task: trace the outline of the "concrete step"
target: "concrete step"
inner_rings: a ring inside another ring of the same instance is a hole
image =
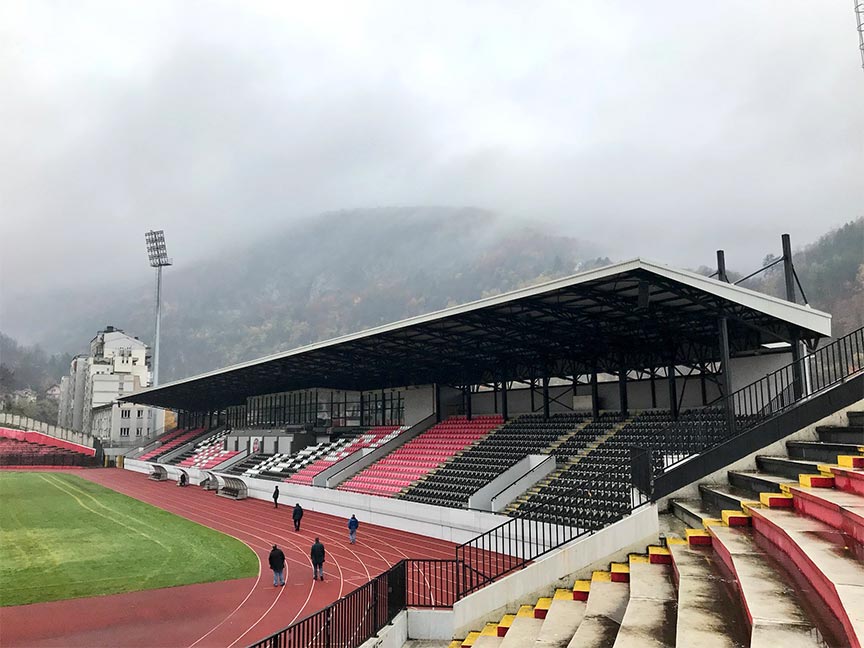
[[[472,648],[499,648],[502,644],[504,640],[504,637],[500,637],[487,634],[485,635],[481,634],[472,644]]]
[[[519,609],[509,629],[500,644],[500,648],[522,648],[533,645],[539,635],[543,623],[543,619],[535,618],[533,606],[527,605],[522,605]]]
[[[861,428],[864,433],[864,410],[851,410],[846,412],[848,422],[850,427],[852,426],[856,426]]]
[[[613,648],[674,648],[677,611],[676,595],[670,565],[631,561],[629,566],[630,570],[630,598]]]
[[[754,529],[787,555],[802,572],[832,612],[842,623],[846,636],[853,645],[862,645],[864,641],[864,563],[855,557],[849,538],[842,532],[816,519],[790,510],[772,509],[752,509]]]
[[[822,462],[793,459],[787,457],[771,456],[767,456],[761,455],[756,457],[756,462],[760,472],[764,472],[778,476],[787,478],[792,481],[798,481],[800,474],[819,474],[818,465]]]
[[[751,530],[719,526],[709,528],[714,549],[734,576],[738,584],[739,595],[750,623],[750,647],[755,648],[781,646],[788,648],[795,646],[819,646],[820,634],[814,623],[798,601],[794,587],[779,573],[762,548],[755,543]]]
[[[864,469],[853,469],[837,466],[830,469],[834,476],[835,488],[860,495],[864,497]]]
[[[833,443],[841,443],[864,444],[864,423],[859,425],[841,426],[820,426],[815,429],[821,441]]]
[[[692,499],[676,499],[670,501],[670,506],[671,512],[689,528],[702,528],[704,519],[710,519],[714,517],[710,511],[704,507],[702,500]]]
[[[699,487],[703,507],[715,513],[719,516],[719,511],[734,509],[742,510],[745,503],[759,501],[750,491],[729,485],[700,484]]]
[[[710,546],[694,546],[671,542],[669,546],[678,585],[676,635],[676,647],[681,648],[737,648],[749,645],[750,636],[746,631],[746,620],[740,603],[721,563]]]
[[[611,574],[606,573],[601,577],[596,571],[591,583],[590,594],[583,619],[569,643],[567,648],[612,648],[625,613],[629,597],[629,584],[621,582],[611,582]]]
[[[744,471],[729,471],[726,475],[731,486],[745,490],[753,494],[756,499],[761,492],[781,492],[781,484],[786,484],[797,480],[765,473]]]
[[[790,486],[789,490],[793,497],[793,506],[798,512],[812,517],[850,536],[852,543],[850,547],[856,557],[864,561],[864,501],[864,496],[838,489],[809,488],[800,486]]]
[[[859,445],[852,443],[837,443],[802,441],[787,441],[786,445],[788,454],[790,458],[803,460],[816,461],[820,463],[837,463],[837,457],[841,455],[854,455],[859,454]]]
[[[587,602],[574,600],[571,591],[562,589],[556,592],[542,625],[540,632],[534,644],[534,648],[566,648],[579,626],[584,616]]]

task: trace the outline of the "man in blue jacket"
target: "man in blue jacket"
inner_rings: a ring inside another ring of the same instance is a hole
[[[352,515],[348,522],[349,538],[350,543],[355,545],[356,541],[356,534],[359,523],[355,515]]]

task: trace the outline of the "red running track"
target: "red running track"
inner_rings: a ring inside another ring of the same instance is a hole
[[[180,490],[173,481],[158,482],[147,479],[146,475],[118,469],[77,470],[74,474],[242,540],[260,556],[259,577],[100,597],[0,608],[0,644],[5,648],[15,646],[144,646],[153,647],[186,646],[192,648],[245,646],[263,638],[347,594],[402,558],[454,558],[453,543],[361,522],[356,545],[347,541],[347,520],[306,510],[300,533],[294,533],[291,515],[294,502],[287,502],[276,511],[270,502],[251,499],[236,502],[192,486]],[[266,559],[274,542],[286,553],[288,570],[285,587],[274,588]],[[326,581],[312,581],[309,548],[317,535],[327,548]]]

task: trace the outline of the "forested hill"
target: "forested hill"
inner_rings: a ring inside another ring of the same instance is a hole
[[[170,269],[166,280],[163,323],[162,380],[174,379],[454,305],[609,263],[601,249],[583,241],[504,226],[493,214],[477,209],[421,208],[394,208],[345,211],[327,214],[290,227],[257,244],[228,251],[194,267],[178,265]],[[98,329],[111,323],[149,342],[152,336],[153,292],[150,282],[139,285],[33,297],[18,305],[14,329],[5,331],[17,338],[22,331],[52,352],[81,352]],[[795,252],[796,266],[811,306],[835,314],[835,335],[864,326],[864,219],[859,219]],[[746,286],[782,297],[782,265],[747,282]]]
[[[609,262],[594,246],[578,240],[507,227],[493,214],[482,210],[425,207],[352,210],[325,214],[283,230],[256,244],[221,253],[194,267],[174,266],[166,274],[163,311],[161,380],[181,377],[428,312]],[[116,290],[92,290],[34,297],[18,305],[14,330],[4,331],[18,338],[20,330],[50,350],[81,351],[99,328],[111,323],[150,343],[153,325],[153,288],[149,281],[138,286],[118,286]]]

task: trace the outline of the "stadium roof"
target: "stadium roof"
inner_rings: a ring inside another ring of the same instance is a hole
[[[299,348],[147,389],[125,397],[125,401],[193,411],[209,411],[243,403],[248,396],[318,387],[353,390],[369,390],[436,383],[462,385],[589,373],[593,368],[610,373],[676,365],[697,366],[720,359],[718,327],[719,318],[728,317],[731,356],[765,352],[764,344],[791,341],[795,334],[810,345],[831,333],[831,315],[731,284],[642,259],[635,259]]]

